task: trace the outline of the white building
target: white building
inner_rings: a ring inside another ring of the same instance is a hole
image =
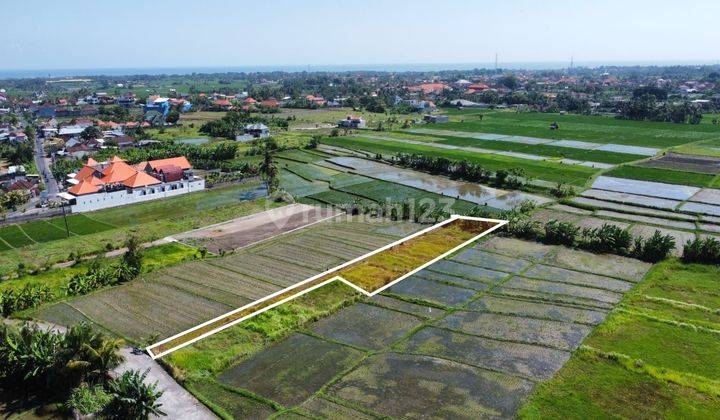
[[[130,165],[116,156],[106,162],[99,163],[90,158],[84,167],[75,174],[69,174],[68,183],[73,184],[66,192],[57,194],[69,203],[72,212],[84,212],[164,198],[202,190],[205,186],[205,180],[193,175],[191,166],[185,157],[178,157],[151,161]]]

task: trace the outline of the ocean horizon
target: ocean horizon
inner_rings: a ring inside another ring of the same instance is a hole
[[[145,67],[109,68],[44,69],[0,69],[0,79],[47,78],[106,76],[161,75],[211,74],[218,73],[248,73],[280,71],[285,72],[319,72],[326,71],[339,72],[360,71],[393,72],[458,71],[480,69],[494,69],[496,64],[489,62],[479,63],[428,63],[388,64],[349,64],[327,65],[266,65],[244,66],[217,66]],[[639,61],[635,62],[591,61],[584,62],[580,61],[574,63],[574,67],[594,68],[606,66],[659,66],[682,65],[718,65],[717,61],[701,61]],[[498,64],[498,68],[505,70],[553,70],[564,69],[570,66],[570,62],[509,62]]]

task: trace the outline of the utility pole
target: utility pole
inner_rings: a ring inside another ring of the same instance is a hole
[[[66,216],[65,207],[65,203],[64,199],[61,203],[61,207],[63,214],[64,221],[66,229],[66,233],[68,238],[70,237],[70,235],[68,223]]]

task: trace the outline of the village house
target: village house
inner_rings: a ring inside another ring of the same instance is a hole
[[[347,118],[338,122],[338,127],[342,128],[357,129],[361,129],[366,127],[365,120],[361,117],[347,116]]]
[[[252,124],[245,126],[244,131],[246,135],[250,135],[254,138],[266,138],[270,136],[270,132],[268,127],[261,123],[255,123],[257,124]]]
[[[427,114],[429,115],[424,115],[423,120],[427,123],[445,123],[449,121],[449,117],[446,115],[433,115]]]
[[[131,165],[119,157],[115,156],[106,162],[98,162],[89,157],[83,168],[76,173],[68,174],[67,182],[72,185],[67,191],[58,194],[70,207],[72,212],[84,212],[169,197],[205,189],[205,180],[194,175],[189,161],[183,156],[149,161]]]

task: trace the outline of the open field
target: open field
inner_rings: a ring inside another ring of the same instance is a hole
[[[440,130],[428,128],[420,128],[407,131],[416,134],[410,139],[424,141],[431,141],[435,143],[466,147],[471,147],[523,153],[559,159],[567,158],[582,161],[616,164],[628,162],[646,158],[647,154],[633,154],[632,149],[628,147],[628,152],[616,152],[596,149],[603,144],[574,141],[556,141],[523,137],[507,136],[501,136],[493,134],[480,134],[447,130]],[[396,137],[396,133],[387,133],[388,138]],[[651,156],[655,150],[648,151]],[[547,145],[546,141],[552,143]]]
[[[228,221],[177,235],[173,238],[197,247],[203,247],[216,254],[222,251],[232,251],[255,243],[308,225],[339,214],[339,212],[328,208],[322,208],[299,204],[295,204],[274,209],[264,212]]]
[[[382,140],[376,140],[359,137],[341,137],[337,138],[325,138],[322,143],[352,149],[364,150],[374,154],[379,153],[387,156],[399,153],[414,153],[437,157],[443,157],[454,160],[465,160],[479,164],[491,171],[496,171],[500,169],[523,168],[530,177],[553,182],[563,182],[575,185],[583,185],[598,170],[577,165],[567,165],[558,163],[515,158],[511,157],[470,152],[461,150],[451,150],[434,147],[430,144],[426,145],[410,144],[396,141]]]
[[[693,125],[623,120],[605,116],[587,116],[571,114],[519,113],[512,111],[482,111],[482,121],[475,116],[457,115],[452,118],[453,122],[442,124],[442,128],[449,130],[482,132],[556,139],[565,139],[587,141],[601,143],[613,143],[637,146],[647,146],[664,148],[697,141],[720,138],[720,129],[710,124]],[[549,130],[549,124],[556,122],[560,125],[560,130]]]
[[[41,266],[66,260],[71,252],[83,254],[94,253],[105,250],[108,243],[114,247],[119,247],[128,235],[134,235],[144,242],[156,240],[171,234],[186,231],[259,211],[279,204],[267,203],[264,199],[250,201],[244,200],[244,195],[256,189],[260,185],[257,181],[222,187],[166,199],[69,216],[68,220],[71,236],[66,238],[65,223],[62,217],[8,226],[0,228],[0,237],[6,243],[16,248],[4,251],[0,256],[0,274],[16,269],[20,262],[28,267]],[[27,225],[29,232],[24,231]]]
[[[717,355],[720,348],[717,333],[720,319],[716,315],[719,302],[716,292],[720,271],[717,267],[682,264],[676,261],[666,261],[655,266],[645,280],[637,288],[626,295],[620,306],[622,310],[614,313],[597,329],[591,334],[582,350],[576,353],[554,379],[540,386],[520,413],[523,418],[631,417],[638,418],[711,418],[720,408],[720,393]]]
[[[640,163],[639,166],[682,171],[712,174],[716,175],[720,174],[720,158],[708,156],[704,156],[680,154],[670,152],[660,157]]]
[[[605,173],[608,176],[640,180],[704,187],[716,186],[720,185],[715,182],[719,175],[713,174],[675,170],[668,168],[664,168],[628,165],[615,168]]]
[[[253,326],[240,324],[172,354],[167,361],[193,381],[192,391],[224,412],[241,409],[242,417],[266,417],[271,414],[286,414],[316,417],[411,417],[419,415],[474,419],[479,415],[512,417],[537,384],[547,380],[572,356],[570,351],[578,346],[614,305],[605,298],[611,295],[616,303],[623,294],[614,290],[622,283],[624,291],[642,279],[650,265],[618,257],[610,264],[602,262],[607,257],[511,239],[492,238],[435,264],[391,287],[388,291],[345,308],[306,326],[299,334],[279,322],[289,314],[276,308],[258,317]],[[523,284],[504,285],[515,277],[531,280],[538,276],[552,277],[543,292]],[[301,298],[327,304],[328,291],[315,297],[322,288]],[[274,340],[288,336],[265,348],[263,336]],[[614,276],[619,270],[625,273],[623,280]],[[214,394],[219,385],[225,392]]]
[[[445,194],[440,190],[415,183],[389,182],[347,172],[347,167],[339,166],[335,169],[323,165],[332,165],[331,161],[323,160],[331,156],[316,152],[302,151],[286,151],[278,154],[281,171],[280,186],[295,196],[304,198],[306,202],[339,205],[356,203],[376,203],[412,201],[416,207],[423,203],[433,206],[430,210],[445,209],[451,212],[465,212],[477,204],[455,194]],[[418,177],[439,178],[416,172]],[[389,169],[395,171],[392,167],[385,165]]]
[[[336,267],[318,273],[306,272],[304,281],[291,281],[283,284],[286,288],[276,293],[268,293],[260,299],[229,312],[148,347],[148,352],[154,357],[160,357],[203,338],[216,333],[279,305],[283,304],[315,289],[339,280],[368,295],[374,294],[388,287],[395,281],[399,281],[414,270],[420,269],[423,264],[427,264],[482,234],[502,226],[498,221],[451,218],[418,233],[374,250],[360,259],[354,259]],[[373,247],[378,241],[376,237],[357,233],[354,237],[346,232],[339,232],[338,238],[345,239],[349,237],[359,244]],[[266,267],[276,280],[283,275],[287,278],[296,278],[302,271],[294,271],[289,274],[275,268]],[[257,263],[263,263],[262,259]]]
[[[330,158],[328,162],[334,163],[343,167],[347,170],[372,178],[415,188],[448,197],[455,197],[462,200],[480,205],[484,205],[504,210],[509,210],[526,200],[530,200],[537,205],[549,203],[551,199],[542,196],[516,191],[509,191],[485,186],[475,183],[449,179],[449,178],[394,166],[370,160],[353,157],[341,157]],[[343,189],[348,192],[355,190],[355,184]]]
[[[39,309],[33,316],[63,325],[68,320],[88,320],[100,328],[137,343],[155,342],[158,337],[167,337],[290,285],[354,257],[391,242],[405,232],[395,233],[387,228],[407,225],[403,223],[379,221],[374,223],[351,221],[329,221],[288,234],[224,257],[191,262],[163,270],[158,270],[142,278],[115,288],[108,289]],[[420,227],[408,226],[412,230]]]

